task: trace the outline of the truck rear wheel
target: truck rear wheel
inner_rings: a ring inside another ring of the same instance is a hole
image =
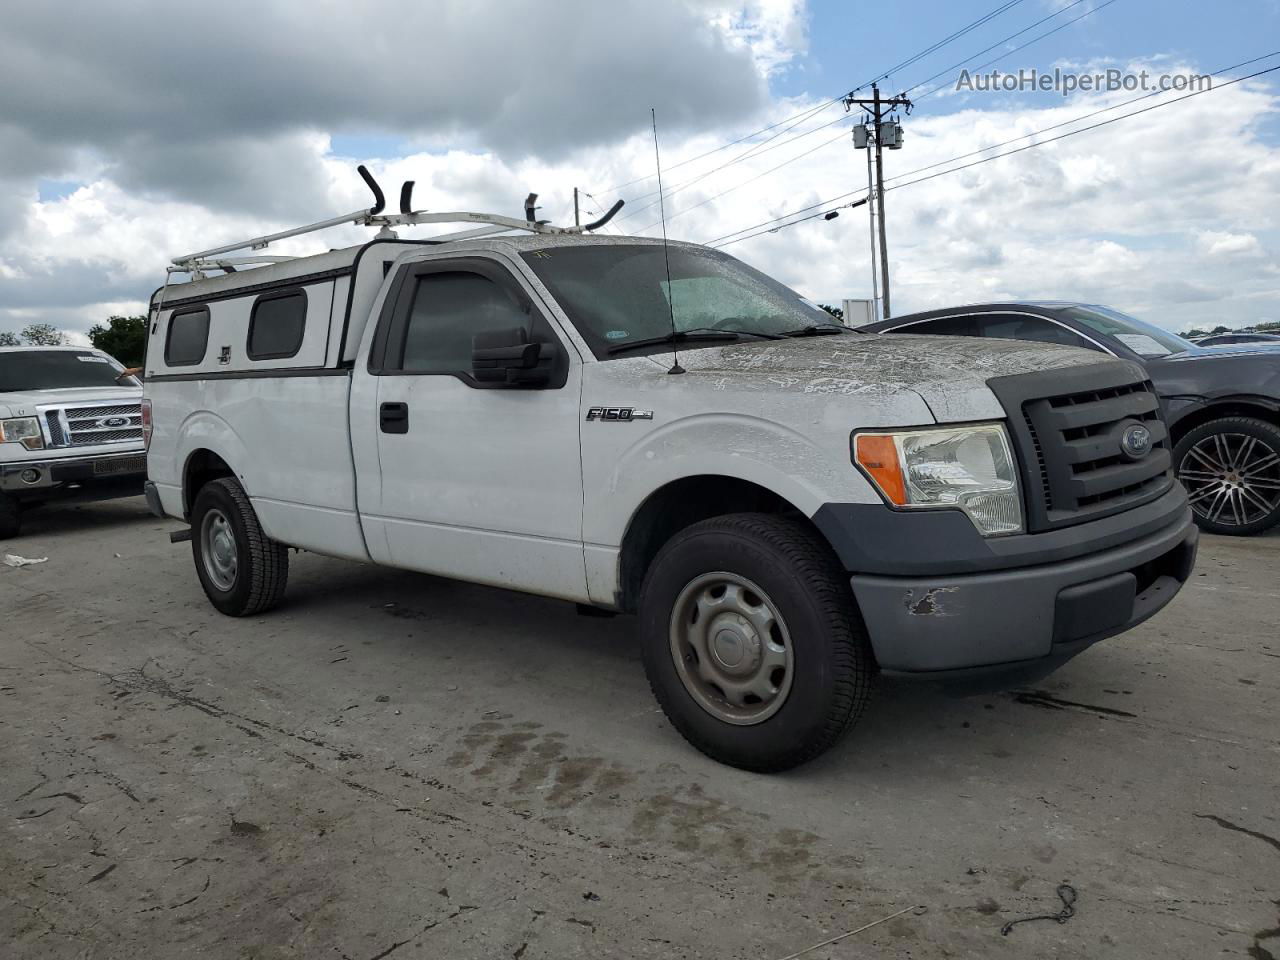
[[[1249,417],[1226,417],[1196,426],[1180,439],[1174,451],[1175,473],[1186,489],[1196,522],[1201,528],[1211,533],[1244,536],[1259,533],[1280,522],[1280,429],[1266,421]]]
[[[238,617],[260,613],[276,605],[285,591],[288,577],[288,547],[267,537],[245,492],[234,478],[222,478],[208,482],[198,493],[192,511],[192,550],[197,573],[209,601],[222,613]]]
[[[766,514],[734,514],[700,522],[679,533],[660,550],[647,573],[639,602],[644,664],[654,694],[672,724],[691,744],[715,760],[748,770],[771,773],[800,765],[831,747],[860,716],[869,700],[875,663],[849,587],[835,558],[818,536],[796,521]]]
[[[16,537],[20,529],[20,505],[16,499],[4,493],[0,493],[0,538]]]

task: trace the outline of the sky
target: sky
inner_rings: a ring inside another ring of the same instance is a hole
[[[893,313],[989,299],[1071,299],[1105,303],[1175,330],[1280,320],[1280,71],[1226,86],[1234,77],[1280,65],[1280,0],[1236,0],[1210,8],[1192,0],[647,0],[500,0],[225,2],[216,13],[132,0],[10,5],[0,40],[0,332],[48,321],[77,340],[109,315],[140,313],[174,255],[359,209],[370,202],[354,167],[366,162],[393,199],[401,180],[416,179],[415,206],[435,210],[478,210],[520,216],[527,192],[539,193],[542,218],[571,223],[573,187],[581,188],[584,219],[619,198],[628,202],[609,231],[660,236],[649,109],[657,110],[670,237],[700,242],[728,239],[724,248],[822,303],[873,295],[867,206],[784,226],[769,222],[799,209],[818,214],[866,194],[866,153],[853,146],[841,97],[855,88],[910,95],[903,149],[885,152],[887,226]],[[1213,91],[1172,103],[1179,93],[1108,92],[956,90],[960,70],[1204,75],[1271,53],[1275,56],[1217,75]],[[372,230],[346,227],[273,247],[273,252],[303,254],[367,240]],[[1168,105],[1048,144],[1048,139],[1164,102]]]

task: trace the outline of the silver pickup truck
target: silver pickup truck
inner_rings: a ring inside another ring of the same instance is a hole
[[[18,535],[23,510],[57,498],[103,499],[141,494],[146,470],[141,384],[113,358],[90,347],[0,347],[0,539]]]

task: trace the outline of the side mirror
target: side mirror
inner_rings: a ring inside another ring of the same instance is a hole
[[[523,327],[479,333],[473,336],[472,374],[479,383],[500,384],[513,387],[540,387],[550,382],[555,351],[551,344],[531,342]]]

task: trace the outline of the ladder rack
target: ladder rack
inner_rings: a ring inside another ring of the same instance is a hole
[[[434,223],[474,223],[482,226],[429,239],[440,243],[482,237],[517,230],[536,234],[565,235],[580,234],[600,228],[614,217],[624,202],[619,199],[600,219],[588,224],[566,227],[555,226],[535,218],[537,194],[530,193],[525,202],[526,219],[522,220],[501,215],[459,211],[447,212],[413,211],[411,205],[414,181],[407,181],[402,185],[399,213],[384,214],[385,200],[380,188],[364,165],[356,168],[374,194],[374,206],[306,225],[175,257],[167,269],[167,273],[188,273],[198,277],[205,270],[212,268],[234,273],[238,266],[283,262],[296,258],[288,256],[268,255],[228,257],[222,255],[245,250],[264,250],[274,242],[348,224],[381,227],[376,239],[395,239],[392,227]]]

